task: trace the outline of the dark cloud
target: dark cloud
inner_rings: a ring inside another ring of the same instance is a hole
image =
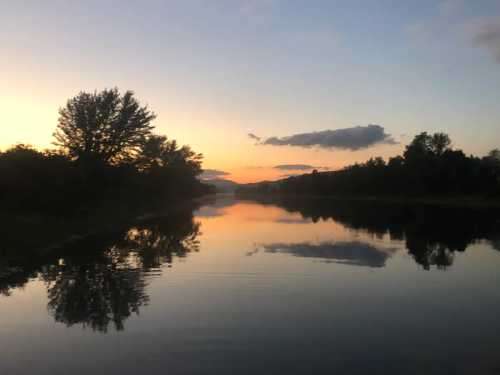
[[[286,171],[291,170],[289,171],[294,170],[303,171],[318,168],[311,165],[303,164],[284,164],[282,165],[277,165],[272,168]]]
[[[316,244],[307,242],[299,243],[273,243],[260,246],[267,252],[272,253],[284,253],[299,257],[316,258],[331,262],[352,265],[370,267],[383,267],[388,259],[392,254],[393,250],[389,249],[384,250],[376,247],[370,244],[358,241],[350,242],[324,242]]]
[[[261,137],[259,137],[256,135],[252,133],[249,133],[247,134],[249,138],[257,142],[260,142],[261,141]]]
[[[264,145],[285,146],[285,145],[303,147],[311,147],[315,146],[323,148],[335,148],[349,150],[357,150],[383,143],[388,144],[394,144],[396,143],[390,135],[386,133],[383,126],[371,124],[366,126],[360,126],[349,128],[339,129],[297,134],[285,137],[270,137],[259,143]]]
[[[267,166],[247,166],[244,168],[251,169],[275,169],[281,171],[307,171],[315,169],[320,170],[328,170],[331,168],[327,167],[316,166],[305,164],[281,164],[283,165]]]
[[[468,31],[471,37],[473,42],[478,46],[483,48],[489,52],[494,58],[498,62],[500,62],[500,18],[493,18],[488,19],[483,19],[473,23],[469,25]]]
[[[200,177],[202,179],[208,180],[218,178],[224,176],[230,175],[230,173],[224,171],[213,169],[204,169]]]

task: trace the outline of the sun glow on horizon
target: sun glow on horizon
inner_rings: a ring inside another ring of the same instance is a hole
[[[500,5],[493,2],[482,7],[462,2],[451,10],[434,2],[386,6],[372,3],[361,9],[348,2],[342,6],[332,3],[320,7],[299,3],[258,1],[253,4],[200,2],[154,2],[145,7],[132,2],[120,2],[121,17],[115,17],[118,3],[86,4],[75,2],[57,2],[41,5],[34,2],[6,2],[0,5],[2,52],[6,58],[0,60],[0,110],[2,114],[0,150],[22,142],[41,149],[51,148],[58,117],[58,109],[79,92],[118,87],[121,91],[133,90],[141,104],[147,104],[157,115],[155,133],[164,135],[205,155],[203,167],[227,171],[226,178],[239,182],[274,180],[297,171],[275,170],[274,166],[281,164],[308,164],[333,170],[377,156],[386,158],[399,154],[414,135],[424,131],[449,133],[455,147],[479,157],[500,146],[499,106],[500,82],[497,38],[488,38],[488,30],[497,30]],[[247,134],[280,140],[301,135],[369,125],[378,124],[400,144],[394,145],[373,143],[369,147],[353,151],[334,148],[309,147],[258,145]]]

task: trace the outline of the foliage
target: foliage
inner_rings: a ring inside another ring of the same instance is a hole
[[[211,191],[209,187],[201,183],[197,177],[201,172],[202,155],[191,150],[189,146],[179,146],[175,140],[168,140],[165,136],[153,135],[151,122],[155,116],[146,106],[141,106],[130,90],[121,95],[117,89],[91,93],[82,92],[68,101],[65,107],[61,109],[55,137],[58,149],[39,151],[30,146],[20,144],[0,153],[0,201],[5,209],[56,213],[81,212],[86,211],[107,201],[121,201],[127,204],[142,203],[146,200],[154,201],[199,195]]]
[[[460,150],[452,149],[450,138],[444,132],[431,135],[424,132],[417,135],[406,148],[403,155],[390,158],[386,163],[381,157],[373,158],[362,164],[355,164],[338,171],[314,173],[287,178],[276,183],[258,184],[241,188],[239,193],[282,193],[328,195],[385,195],[424,196],[454,196],[467,195],[500,196],[500,151],[494,150],[482,158],[467,156]]]
[[[60,117],[56,132],[54,133],[55,143],[72,158],[96,161],[111,164],[116,164],[132,159],[150,134],[153,127],[150,123],[155,118],[155,114],[148,110],[147,106],[141,107],[131,91],[126,91],[122,96],[115,87],[114,89],[91,93],[81,92],[76,96],[68,101],[65,107],[59,110]]]

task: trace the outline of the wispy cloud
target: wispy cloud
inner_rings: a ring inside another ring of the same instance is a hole
[[[246,166],[245,168],[254,170],[261,169],[272,169],[280,171],[308,171],[316,169],[319,170],[328,170],[331,168],[324,166],[315,166],[307,164],[303,164],[297,163],[299,164],[283,164],[272,166],[257,165],[253,166]],[[290,175],[286,175],[284,176],[288,176]]]
[[[224,171],[213,169],[204,169],[200,177],[203,179],[208,180],[217,178],[225,176],[230,175],[230,173]]]
[[[280,165],[277,165],[273,167],[275,169],[285,171],[304,171],[314,169],[318,169],[318,167],[306,164],[284,164]]]
[[[256,142],[260,142],[261,141],[261,137],[259,137],[256,135],[252,133],[248,133],[248,135],[247,133],[248,137]]]
[[[328,130],[306,133],[301,133],[283,137],[270,137],[258,143],[263,145],[284,146],[311,147],[317,147],[329,149],[335,148],[353,151],[370,147],[379,144],[397,144],[390,134],[386,133],[384,127],[373,124],[365,126],[359,126],[348,128],[332,130]]]
[[[490,53],[496,61],[500,63],[500,16],[495,18],[485,18],[474,21],[468,24],[466,30],[472,41],[475,45],[484,49]]]

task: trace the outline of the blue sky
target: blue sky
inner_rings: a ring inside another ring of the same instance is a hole
[[[254,0],[250,1],[43,1],[0,1],[0,108],[6,121],[0,129],[0,148],[20,141],[47,148],[57,121],[57,109],[80,90],[92,90],[116,86],[123,90],[131,89],[158,114],[157,129],[203,153],[206,167],[228,171],[236,180],[243,181],[278,177],[272,165],[301,163],[338,168],[346,164],[379,155],[386,157],[400,153],[404,144],[419,131],[444,131],[450,134],[455,145],[468,153],[483,154],[500,143],[500,1],[300,1]],[[253,133],[261,137],[287,137],[297,134],[370,125],[381,125],[399,144],[375,144],[362,150],[324,149],[288,146],[256,145],[246,134]]]

